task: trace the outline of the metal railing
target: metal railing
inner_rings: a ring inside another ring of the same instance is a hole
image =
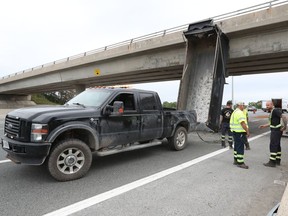
[[[65,58],[44,64],[28,69],[15,73],[5,76],[1,78],[2,80],[28,72],[35,71],[33,70],[39,69],[53,65],[58,64],[72,60],[78,59],[87,56],[102,52],[123,46],[128,45],[150,39],[162,36],[181,31],[187,30],[189,24],[183,25],[164,30],[145,35],[120,42],[96,49],[92,50]],[[288,3],[288,0],[272,0],[272,1],[256,5],[243,9],[238,10],[209,18],[215,21],[219,21],[247,14],[252,12],[256,12],[264,9],[268,9],[277,6],[283,5]]]

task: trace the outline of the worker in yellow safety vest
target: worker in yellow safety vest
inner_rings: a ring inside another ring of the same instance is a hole
[[[233,132],[234,144],[234,163],[232,164],[236,165],[241,168],[247,169],[249,168],[244,162],[244,141],[243,136],[245,136],[249,137],[250,134],[249,129],[247,123],[247,119],[243,112],[244,107],[244,103],[242,102],[238,102],[236,105],[238,106],[232,114],[230,120],[230,127],[232,134]]]
[[[248,141],[247,136],[243,136],[245,146],[245,150],[251,150],[250,145]],[[244,106],[243,112],[247,119],[247,126],[248,124],[248,119],[249,121],[248,116],[248,111],[246,107]]]

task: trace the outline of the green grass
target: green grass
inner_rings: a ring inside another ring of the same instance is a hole
[[[52,102],[47,99],[44,95],[40,94],[33,94],[31,98],[32,102],[33,101],[38,105],[59,105],[57,104]]]

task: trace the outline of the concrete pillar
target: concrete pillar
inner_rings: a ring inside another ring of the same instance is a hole
[[[286,190],[285,190],[281,200],[281,203],[277,213],[277,216],[285,216],[285,215],[287,216],[288,208],[288,186],[286,186]]]
[[[0,96],[0,109],[13,109],[25,107],[37,105],[32,101],[31,100],[31,95],[21,95],[3,94],[1,95]]]
[[[85,91],[86,87],[84,84],[77,84],[79,85],[75,85],[76,94],[78,95],[80,93],[84,91]]]
[[[180,85],[178,100],[178,109],[189,110],[196,110],[198,121],[206,124],[211,129],[215,131],[218,130],[222,99],[225,80],[225,69],[228,52],[228,41],[224,34],[213,24],[212,20],[208,20],[203,22],[189,25],[188,31],[184,32],[187,39],[186,60],[184,66],[183,73]]]

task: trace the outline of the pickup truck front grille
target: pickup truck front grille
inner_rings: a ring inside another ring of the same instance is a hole
[[[20,118],[16,117],[10,116],[7,115],[5,121],[5,132],[6,136],[12,139],[17,138],[19,138],[20,129],[20,125],[21,123]]]

